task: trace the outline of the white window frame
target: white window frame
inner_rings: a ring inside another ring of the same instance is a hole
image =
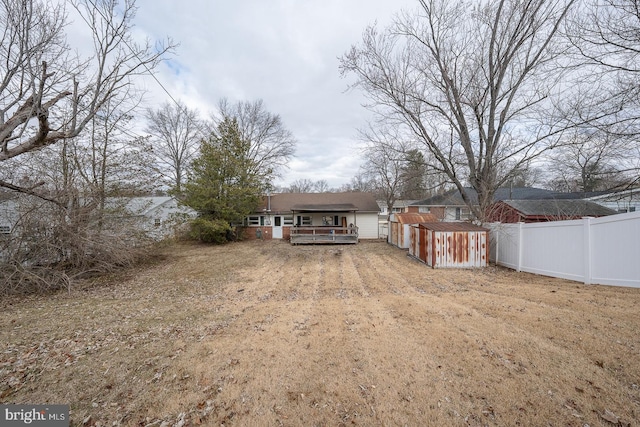
[[[297,215],[296,218],[296,224],[298,223],[297,221],[298,217],[300,219],[299,224],[300,222],[300,226],[311,226],[312,224],[312,218],[311,216]]]
[[[264,215],[250,215],[246,217],[246,225],[250,227],[257,227],[264,226],[265,224],[265,219]]]
[[[11,234],[11,226],[9,225],[0,225],[0,234]]]

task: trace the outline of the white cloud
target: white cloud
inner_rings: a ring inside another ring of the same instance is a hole
[[[244,0],[233,2],[218,0],[190,0],[179,2],[172,0],[138,0],[138,14],[135,21],[137,34],[158,40],[169,36],[181,44],[172,60],[164,64],[157,76],[174,98],[180,99],[206,116],[215,106],[220,98],[225,97],[231,101],[263,99],[267,110],[281,115],[284,122],[299,141],[296,156],[281,181],[285,184],[300,178],[324,179],[336,187],[347,182],[357,172],[360,162],[357,155],[357,128],[363,127],[369,114],[361,105],[363,98],[358,92],[345,92],[348,80],[340,78],[337,58],[346,52],[351,45],[359,42],[364,28],[375,21],[385,25],[399,9],[413,7],[414,1],[364,0],[270,0]],[[170,98],[156,85],[147,81],[147,86],[153,91],[152,99],[159,104]]]

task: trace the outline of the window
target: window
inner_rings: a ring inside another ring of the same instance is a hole
[[[455,218],[456,220],[460,220],[461,218],[461,208],[455,208]]]
[[[333,222],[334,220],[333,216],[323,216],[322,219],[322,225],[325,226],[330,226],[335,224]]]
[[[292,226],[293,224],[293,215],[287,215],[283,217],[283,225],[286,226]]]
[[[392,209],[392,213],[402,213],[404,212],[404,208],[400,207],[393,207]]]
[[[312,220],[310,216],[297,216],[297,225],[300,226],[300,225],[304,226],[308,226],[312,225]]]
[[[420,206],[419,209],[419,213],[430,213],[430,208],[426,206]]]
[[[248,216],[246,220],[246,225],[249,226],[264,226],[265,224],[265,217],[260,215],[251,215],[253,216]]]
[[[10,234],[11,232],[11,227],[8,225],[0,225],[0,234]]]
[[[275,216],[274,219],[274,225],[275,227],[279,227],[283,224],[281,223],[282,217],[278,216]]]
[[[155,218],[154,221],[154,226],[156,227],[160,227],[161,225],[161,219],[159,218]]]

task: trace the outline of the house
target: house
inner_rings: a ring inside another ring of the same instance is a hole
[[[594,202],[620,213],[633,212],[640,211],[640,188],[636,188],[617,192],[610,192],[590,197],[584,199],[589,201]]]
[[[409,212],[430,213],[434,214],[440,221],[467,221],[476,219],[470,209],[464,201],[460,192],[456,188],[443,194],[432,197],[428,199],[412,203],[409,207]],[[494,201],[507,200],[516,200],[547,199],[554,198],[558,193],[554,191],[530,187],[506,187],[497,189],[494,195]],[[473,205],[478,205],[478,197],[477,193],[473,188],[465,187],[464,192]]]
[[[7,235],[12,233],[19,219],[19,213],[17,203],[17,198],[14,194],[7,192],[0,192],[0,235]]]
[[[414,203],[418,200],[398,200],[394,201],[391,212],[388,211],[388,206],[386,201],[382,200],[376,200],[379,207],[379,216],[386,218],[390,215],[394,213],[404,213],[409,212],[409,207]]]
[[[600,217],[617,213],[611,209],[590,201],[577,199],[549,199],[545,200],[504,200],[496,202],[491,208],[486,222],[494,222],[511,223],[524,222],[528,223],[577,219],[585,217]]]
[[[416,200],[395,200],[390,213],[386,201],[382,200],[376,200],[379,207],[379,216],[378,220],[379,226],[379,234],[380,238],[388,238],[389,232],[389,218],[392,214],[401,213],[405,213],[409,212],[409,208],[412,203],[416,202]]]
[[[161,240],[165,238],[172,237],[176,234],[177,228],[188,220],[197,217],[197,212],[190,208],[182,205],[173,197],[167,196],[158,196],[154,197],[135,197],[120,199],[111,199],[109,203],[117,207],[122,206],[124,214],[137,221],[137,226],[155,240]]]
[[[358,239],[378,239],[378,218],[379,208],[372,193],[356,192],[344,192],[342,193],[283,193],[267,195],[263,200],[257,211],[247,217],[244,226],[244,237],[250,239],[280,239],[289,240],[293,243],[357,243]]]

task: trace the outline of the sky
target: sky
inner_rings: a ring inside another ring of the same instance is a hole
[[[358,129],[364,127],[371,114],[362,105],[365,100],[362,93],[356,90],[347,91],[348,84],[354,82],[354,76],[340,77],[339,58],[354,44],[359,43],[366,26],[375,22],[385,27],[399,10],[415,8],[415,0],[149,0],[137,0],[138,12],[134,22],[134,37],[161,40],[170,37],[180,45],[170,60],[162,64],[155,74],[170,95],[207,118],[222,97],[232,102],[263,100],[266,110],[280,116],[286,128],[293,133],[297,141],[296,155],[275,185],[286,186],[297,179],[326,180],[332,188],[348,183],[357,172],[360,165]],[[146,79],[148,106],[155,107],[171,99],[154,80]]]

